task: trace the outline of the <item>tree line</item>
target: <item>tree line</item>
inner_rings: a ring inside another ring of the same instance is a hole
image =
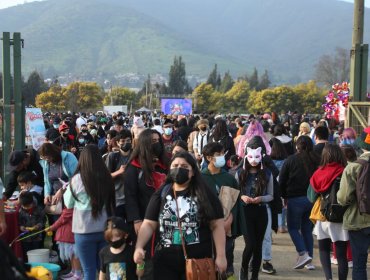
[[[283,112],[293,110],[304,112],[323,113],[322,104],[329,85],[348,80],[349,68],[349,60],[344,49],[337,48],[333,56],[325,55],[321,57],[315,67],[315,76],[317,82],[313,81],[292,86],[288,85],[272,86],[267,69],[260,77],[256,67],[250,75],[244,75],[234,79],[228,70],[222,75],[218,70],[217,63],[211,70],[206,81],[197,85],[193,90],[186,77],[185,63],[180,55],[175,57],[169,71],[169,83],[152,84],[150,74],[139,93],[125,87],[112,87],[107,93],[102,86],[94,82],[73,82],[63,88],[56,79],[49,84],[44,82],[42,75],[34,70],[25,81],[22,77],[22,92],[26,106],[35,106],[47,111],[80,111],[101,109],[102,105],[126,105],[135,109],[144,106],[158,109],[160,105],[160,98],[176,97],[181,98],[192,98],[194,112],[216,111],[223,113],[231,112],[236,113],[267,111]],[[2,76],[0,72],[0,86],[2,83]],[[0,91],[2,97],[2,85]]]

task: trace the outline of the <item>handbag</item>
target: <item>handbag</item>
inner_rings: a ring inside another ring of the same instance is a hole
[[[62,201],[59,201],[57,204],[53,205],[45,205],[45,213],[51,215],[60,215],[62,212],[63,204],[62,206]]]
[[[178,225],[181,237],[181,241],[185,259],[186,265],[185,264],[186,280],[216,280],[216,272],[214,260],[213,258],[204,258],[198,259],[192,258],[188,258],[186,250],[185,243],[181,226],[178,203],[177,200],[176,192],[177,191],[173,190],[176,204],[176,209],[178,221]]]
[[[324,221],[326,220],[324,216],[322,215],[321,210],[321,196],[319,196],[316,200],[312,208],[309,219],[315,224],[317,220],[318,221]]]

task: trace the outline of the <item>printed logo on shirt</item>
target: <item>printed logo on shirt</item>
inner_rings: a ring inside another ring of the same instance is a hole
[[[110,263],[109,266],[109,279],[114,280],[127,280],[126,267],[126,263],[122,262],[123,263]]]
[[[197,215],[198,209],[197,205],[196,200],[189,197],[181,196],[177,198],[179,210],[180,219],[184,238],[186,244],[190,245],[199,243],[199,223],[197,219]],[[162,210],[159,217],[160,222],[161,242],[164,245],[181,245],[181,238],[180,231],[178,226],[178,222],[175,199],[170,195],[166,195],[166,201]]]

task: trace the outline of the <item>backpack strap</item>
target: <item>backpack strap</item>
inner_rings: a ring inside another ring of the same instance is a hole
[[[168,184],[164,186],[161,191],[161,199],[163,200],[166,196],[171,188],[172,185],[170,184]]]
[[[362,166],[368,163],[369,162],[370,162],[370,158],[369,161],[363,160],[365,159],[358,159],[354,162],[361,164]]]

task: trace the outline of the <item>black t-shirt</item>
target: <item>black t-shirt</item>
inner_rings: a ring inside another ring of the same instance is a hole
[[[198,205],[196,197],[191,197],[189,189],[180,192],[176,192],[182,229],[188,257],[193,258],[197,258],[212,257],[212,233],[209,225],[201,224],[198,218]],[[182,246],[181,237],[178,225],[176,206],[172,187],[166,186],[163,187],[153,194],[146,211],[145,219],[159,222],[159,242],[163,247]],[[219,200],[213,192],[208,188],[206,188],[208,203],[213,207],[213,214],[211,220],[220,219],[224,217],[222,207]]]
[[[136,271],[136,266],[133,260],[133,255],[134,251],[132,246],[126,245],[125,249],[121,253],[117,254],[113,254],[110,250],[109,246],[104,247],[99,253],[100,261],[100,269],[105,275],[105,280],[137,280]]]

